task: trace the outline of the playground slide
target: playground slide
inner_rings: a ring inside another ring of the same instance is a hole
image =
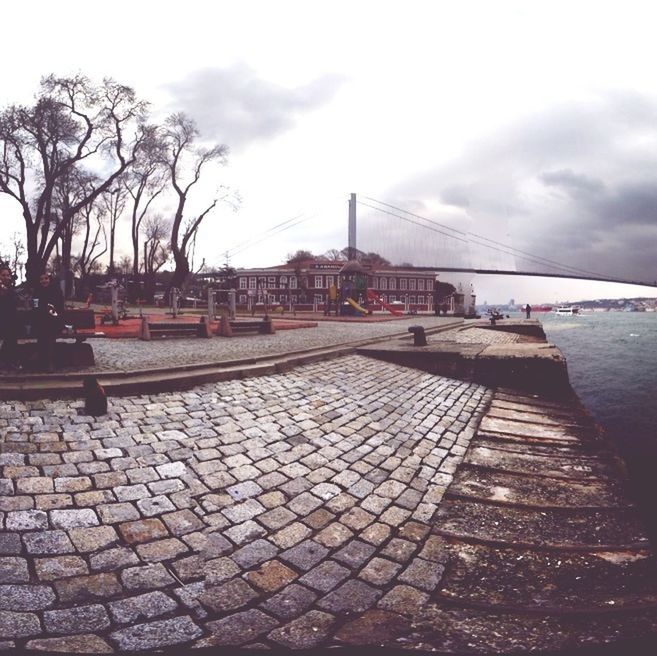
[[[372,300],[378,303],[390,313],[396,316],[403,316],[403,311],[393,307],[386,303],[372,290],[368,289],[367,293],[368,295],[368,299]]]
[[[364,314],[368,314],[368,311],[361,306],[355,301],[347,296],[347,302],[358,311]]]

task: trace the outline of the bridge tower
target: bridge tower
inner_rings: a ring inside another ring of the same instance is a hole
[[[348,237],[348,260],[354,260],[356,256],[357,244],[356,219],[356,193],[351,193],[349,201]]]

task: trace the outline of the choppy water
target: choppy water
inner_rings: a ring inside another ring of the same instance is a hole
[[[652,507],[657,499],[657,398],[657,313],[610,312],[606,313],[588,313],[572,317],[559,317],[552,314],[534,313],[533,317],[541,321],[549,341],[557,345],[565,355],[571,384],[584,404],[603,427],[627,463],[637,494],[642,500],[653,526],[654,538],[657,534],[657,508]]]

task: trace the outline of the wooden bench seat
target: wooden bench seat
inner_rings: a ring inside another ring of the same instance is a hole
[[[202,337],[207,338],[211,337],[208,325],[203,316],[199,322],[150,322],[143,317],[140,332],[140,339],[147,341],[159,338],[184,337]]]

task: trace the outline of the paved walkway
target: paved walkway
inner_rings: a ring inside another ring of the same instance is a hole
[[[71,649],[82,640],[96,651],[146,649],[192,641],[202,644],[246,645],[256,643],[302,647],[331,643],[349,615],[377,606],[382,609],[411,608],[427,599],[427,588],[437,583],[443,566],[433,559],[428,523],[469,443],[489,395],[485,388],[355,356],[299,368],[287,374],[204,386],[188,392],[111,399],[109,416],[98,419],[77,415],[82,402],[9,402],[0,409],[2,434],[0,514],[4,530],[0,538],[0,637],[18,646]]]

